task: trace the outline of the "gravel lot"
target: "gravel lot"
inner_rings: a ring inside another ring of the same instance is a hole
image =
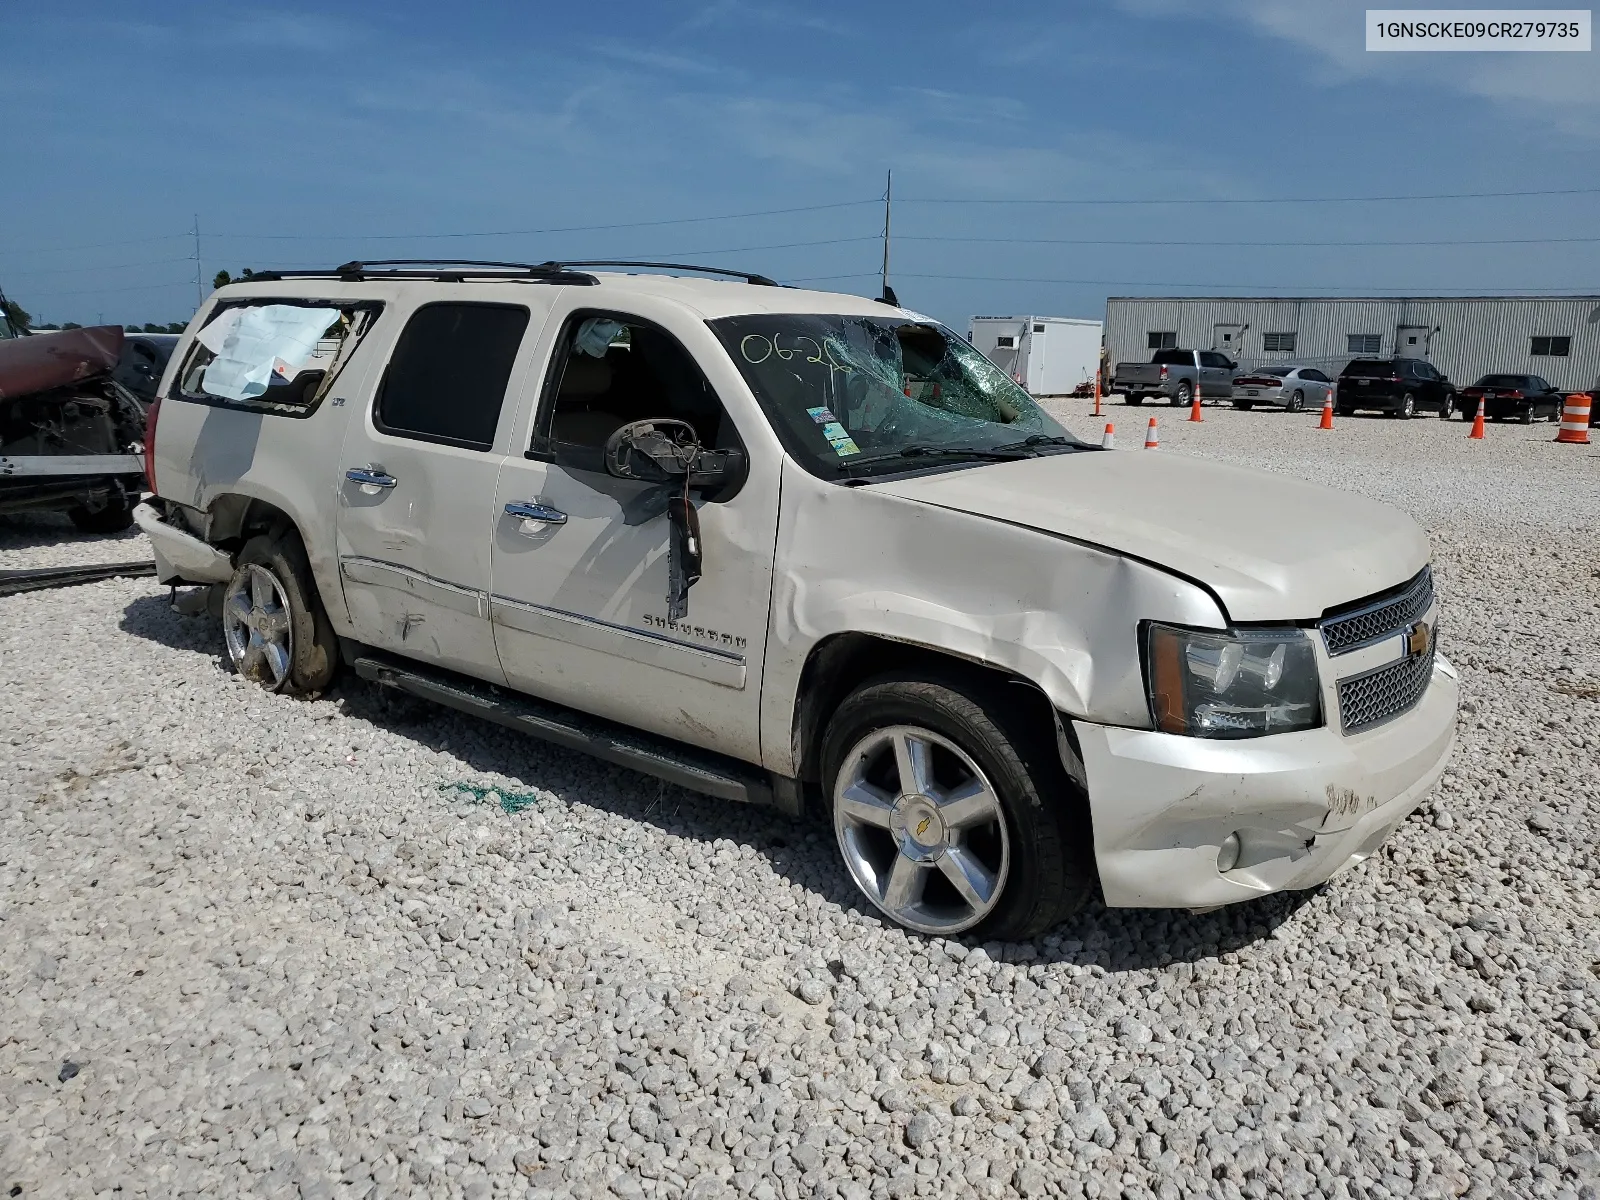
[[[77,530],[63,513],[27,513],[0,516],[0,569],[42,568],[97,563],[118,563],[148,560],[152,555],[148,539],[136,526],[117,535],[86,534]]]
[[[1461,668],[1466,699],[1461,747],[1435,798],[1376,857],[1317,892],[1205,914],[1091,910],[1037,944],[973,946],[925,940],[887,927],[855,900],[824,828],[713,803],[437,710],[390,705],[358,682],[312,703],[270,698],[220,667],[214,628],[173,614],[152,581],[115,581],[0,600],[0,1186],[19,1196],[784,1196],[1588,1196],[1600,1185],[1600,949],[1596,761],[1600,754],[1600,570],[1591,530],[1600,507],[1600,447],[1552,446],[1553,426],[1491,426],[1487,442],[1467,442],[1461,423],[1345,418],[1328,434],[1308,415],[1209,409],[1197,427],[1175,410],[1110,406],[1123,446],[1136,445],[1154,412],[1165,449],[1247,462],[1366,492],[1418,513],[1436,542],[1446,651]],[[1086,401],[1057,406],[1077,430],[1099,434]],[[90,553],[37,535],[27,554]],[[21,536],[10,522],[0,532],[8,564]]]

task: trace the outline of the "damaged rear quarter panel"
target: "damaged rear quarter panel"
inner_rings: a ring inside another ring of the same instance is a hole
[[[1148,565],[1024,527],[889,495],[868,484],[852,487],[826,482],[785,460],[763,705],[764,764],[779,773],[795,774],[791,733],[802,671],[812,648],[837,633],[863,633],[915,644],[1013,672],[1039,686],[1061,712],[1103,723],[1148,728],[1150,723],[1138,648],[1138,624],[1151,619],[1202,627],[1223,627],[1223,613],[1201,588]]]

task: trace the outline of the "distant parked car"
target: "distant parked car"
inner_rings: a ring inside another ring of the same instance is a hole
[[[1485,417],[1492,420],[1518,419],[1526,425],[1542,414],[1552,422],[1560,419],[1565,396],[1546,380],[1536,375],[1518,374],[1490,374],[1482,377],[1473,385],[1461,391],[1458,403],[1463,419],[1470,419],[1476,414],[1479,398],[1483,400]]]
[[[1308,407],[1320,408],[1333,386],[1333,381],[1323,372],[1313,367],[1275,365],[1256,369],[1233,379],[1232,402],[1236,408],[1247,410],[1259,404],[1280,406],[1291,412],[1299,412]]]
[[[125,336],[119,360],[112,373],[112,378],[134,395],[143,407],[147,408],[153,399],[164,370],[180,335],[175,334],[129,333]]]
[[[1362,358],[1349,362],[1339,376],[1336,397],[1336,411],[1343,416],[1362,410],[1380,411],[1394,417],[1411,418],[1421,411],[1434,411],[1447,418],[1457,407],[1457,393],[1451,381],[1425,360],[1409,358],[1381,359]]]
[[[1197,388],[1203,398],[1218,400],[1231,396],[1232,382],[1239,365],[1221,352],[1173,349],[1155,352],[1150,363],[1121,362],[1117,364],[1111,390],[1124,394],[1127,404],[1140,405],[1146,397],[1163,397],[1173,405],[1190,405]]]

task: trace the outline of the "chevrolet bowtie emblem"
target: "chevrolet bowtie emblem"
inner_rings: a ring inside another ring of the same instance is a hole
[[[930,818],[924,817],[918,825],[916,829],[916,836],[921,837],[926,831],[930,824]]]
[[[1431,627],[1423,621],[1411,626],[1407,634],[1407,652],[1410,657],[1419,657],[1427,654],[1432,645],[1433,635]]]

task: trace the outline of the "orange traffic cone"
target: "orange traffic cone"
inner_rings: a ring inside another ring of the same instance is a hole
[[[1585,445],[1590,444],[1588,429],[1593,398],[1590,394],[1576,393],[1567,397],[1564,405],[1562,418],[1556,441],[1564,443]]]
[[[1105,426],[1101,444],[1101,448],[1111,449],[1115,447],[1114,432],[1114,424],[1109,422]]]
[[[1321,418],[1318,428],[1324,430],[1330,430],[1334,428],[1334,392],[1332,388],[1325,397],[1322,409]]]
[[[1156,418],[1153,415],[1149,420],[1147,429],[1147,433],[1144,445],[1145,449],[1159,449],[1159,441]]]
[[[1201,422],[1203,419],[1201,413],[1201,407],[1202,399],[1200,386],[1197,382],[1193,390],[1193,397],[1190,415],[1187,419],[1192,422]]]
[[[1484,399],[1480,397],[1469,438],[1483,440],[1485,436]]]

